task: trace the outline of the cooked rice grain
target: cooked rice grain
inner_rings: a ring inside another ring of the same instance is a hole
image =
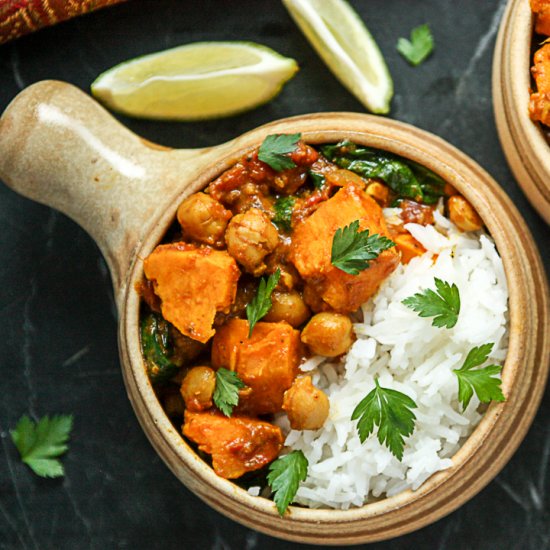
[[[407,224],[407,228],[428,252],[397,269],[384,283],[375,297],[363,306],[363,322],[354,325],[357,339],[341,364],[335,364],[319,357],[312,357],[301,369],[312,376],[314,384],[326,392],[330,400],[330,414],[323,428],[316,431],[288,431],[286,446],[303,451],[309,462],[308,478],[297,491],[296,502],[315,508],[328,507],[345,509],[361,505],[374,497],[391,496],[409,488],[415,490],[433,473],[453,466],[452,457],[480,420],[479,403],[475,394],[466,410],[462,411],[458,399],[458,382],[452,370],[461,367],[470,349],[488,342],[495,343],[489,360],[502,364],[507,351],[507,310],[508,294],[502,262],[490,237],[483,233],[462,233],[448,220],[436,212],[436,227]],[[417,403],[415,432],[406,440],[402,463],[377,441],[376,431],[361,445],[351,414],[356,406],[374,387],[374,377],[379,377],[380,385],[406,393]],[[451,329],[432,327],[432,318],[421,318],[400,301],[427,288],[434,288],[434,276],[458,285],[461,299],[461,310],[457,324]],[[386,215],[395,215],[396,209],[390,209]]]

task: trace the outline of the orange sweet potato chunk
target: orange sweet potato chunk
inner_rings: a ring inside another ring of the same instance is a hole
[[[536,82],[537,88],[537,92],[531,94],[529,106],[530,115],[533,120],[537,120],[546,125],[550,125],[550,43],[547,43],[534,54],[534,65],[531,69],[532,74]]]
[[[401,260],[403,264],[407,264],[414,258],[420,256],[426,252],[426,249],[409,233],[402,233],[392,238],[396,244],[396,246],[401,253]]]
[[[296,376],[302,353],[300,333],[285,322],[274,323],[260,322],[255,325],[251,338],[248,338],[249,327],[248,321],[240,319],[232,319],[218,330],[213,340],[212,349],[212,363],[215,368],[224,367],[237,373],[242,381],[252,390],[248,393],[243,392],[239,404],[239,410],[252,414],[266,414],[281,411],[284,393],[291,385]]]
[[[550,0],[532,0],[530,2],[532,11],[536,14],[535,32],[543,35],[550,36]]]
[[[159,246],[144,260],[144,271],[147,278],[153,282],[155,293],[161,298],[161,309],[163,317],[177,328],[183,334],[204,344],[216,333],[212,326],[216,312],[221,311],[227,313],[236,296],[237,284],[240,273],[235,261],[226,251],[219,251],[204,247],[198,247],[185,243],[173,243]]]
[[[314,292],[330,308],[338,312],[345,313],[355,311],[363,303],[373,296],[382,282],[398,265],[400,257],[399,252],[393,247],[381,253],[378,258],[370,262],[370,267],[356,275],[351,275],[331,265],[331,251],[333,238],[337,229],[344,227],[359,219],[360,230],[369,229],[370,233],[389,237],[387,229],[380,206],[363,191],[362,185],[354,181],[334,194],[332,198],[325,202],[309,217],[295,229],[289,256],[308,286],[310,293]]]
[[[197,413],[186,411],[184,419],[183,434],[188,438],[197,443],[200,450],[211,455],[213,468],[216,474],[227,479],[235,479],[247,472],[259,469],[271,462],[278,456],[283,444],[283,436],[280,428],[266,422],[246,417],[233,416],[229,418],[217,412],[201,412]]]

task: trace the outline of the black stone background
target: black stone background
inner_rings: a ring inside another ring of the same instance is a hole
[[[95,244],[79,227],[63,215],[20,197],[0,184],[0,538],[0,548],[59,549],[276,549],[305,547],[258,534],[218,514],[189,492],[166,468],[147,441],[128,402],[120,372],[116,338],[116,315],[107,268]],[[134,0],[42,31],[0,47],[0,110],[25,86],[45,78],[67,80],[86,91],[99,73],[128,58],[197,40],[253,40],[297,59],[302,69],[275,100],[258,109],[229,119],[189,124],[121,119],[134,131],[152,141],[174,147],[198,147],[218,144],[270,120],[296,114],[333,110],[365,112],[362,106],[339,84],[309,46],[278,1],[222,1]],[[548,266],[549,228],[530,206],[509,171],[496,135],[491,99],[491,66],[497,27],[504,9],[504,0],[352,0],[378,42],[394,77],[395,93],[390,116],[436,133],[469,154],[497,179],[526,218]],[[371,545],[372,549],[530,549],[550,549],[550,476],[548,469],[550,450],[550,395],[547,391],[536,419],[522,446],[495,481],[460,509],[435,524],[401,538]],[[70,449],[65,458],[66,477],[56,480],[41,480],[20,462],[8,432],[25,412],[37,418],[48,413],[72,413],[76,419]],[[413,26],[429,22],[437,42],[434,54],[419,68],[411,68],[395,51],[396,38],[408,35]]]

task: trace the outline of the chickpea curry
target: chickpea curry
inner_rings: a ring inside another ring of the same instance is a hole
[[[285,413],[293,430],[320,430],[329,414],[329,398],[299,371],[301,363],[311,356],[339,357],[347,352],[354,340],[353,319],[361,305],[369,300],[401,261],[405,264],[426,251],[405,228],[406,223],[434,224],[434,208],[445,208],[450,219],[463,231],[481,230],[482,222],[470,204],[439,176],[410,160],[346,141],[316,148],[304,142],[299,134],[269,135],[258,149],[250,152],[201,191],[186,198],[177,209],[177,220],[168,238],[144,260],[144,278],[137,289],[142,298],[141,341],[146,370],[168,415],[177,423],[183,418],[183,436],[209,460],[218,475],[232,480],[263,468],[279,457],[284,441],[282,430],[273,421],[273,415]],[[399,217],[386,223],[383,208],[399,205]]]

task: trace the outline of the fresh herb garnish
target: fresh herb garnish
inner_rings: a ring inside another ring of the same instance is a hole
[[[306,479],[308,468],[308,461],[302,451],[296,450],[277,459],[270,464],[267,479],[269,485],[274,493],[274,501],[280,515],[283,516],[289,505],[294,499],[300,483]]]
[[[312,180],[315,189],[320,190],[324,187],[326,180],[325,176],[321,173],[317,173],[311,170],[308,172]]]
[[[280,269],[276,269],[275,273],[271,274],[268,278],[262,277],[259,284],[257,294],[246,307],[246,312],[249,323],[249,332],[248,337],[251,337],[255,324],[268,313],[272,305],[271,296],[272,293],[279,281],[281,273]]]
[[[58,458],[68,450],[66,443],[69,437],[73,422],[72,415],[45,416],[35,424],[28,416],[24,415],[17,424],[15,429],[10,431],[11,437],[24,463],[28,465],[38,476],[54,478],[64,476],[64,468]]]
[[[416,408],[416,404],[410,397],[396,390],[381,387],[375,378],[375,387],[357,406],[352,414],[351,420],[359,419],[357,427],[361,444],[374,431],[374,425],[378,426],[378,440],[382,445],[386,445],[392,454],[401,462],[404,448],[404,437],[413,434],[416,418],[411,409]]]
[[[264,140],[259,149],[258,156],[259,160],[263,161],[276,171],[280,171],[296,167],[296,165],[288,155],[296,149],[297,144],[301,137],[300,133],[294,134],[278,134],[268,135]]]
[[[428,24],[424,24],[414,28],[411,32],[411,40],[404,38],[399,38],[396,48],[402,56],[414,66],[418,65],[427,58],[432,51],[434,46],[434,40]]]
[[[447,282],[434,277],[437,293],[431,289],[427,289],[408,298],[402,301],[403,304],[417,312],[420,317],[435,317],[432,321],[432,326],[439,327],[453,328],[457,322],[460,309],[460,299],[459,290],[455,283],[451,285]]]
[[[291,222],[292,214],[294,206],[296,199],[292,196],[285,196],[287,197],[282,197],[276,200],[274,204],[275,215],[273,221],[278,227],[286,231],[291,231]]]
[[[501,380],[496,376],[501,373],[502,367],[498,365],[490,365],[483,368],[475,369],[486,361],[494,343],[489,343],[481,346],[472,348],[468,354],[462,367],[453,371],[457,376],[459,386],[458,397],[465,411],[474,393],[474,391],[481,403],[488,403],[492,401],[503,402],[505,399],[500,386]]]
[[[244,388],[246,386],[239,377],[236,372],[221,367],[216,372],[216,383],[213,398],[214,403],[216,406],[225,416],[230,417],[233,411],[233,408],[238,404],[239,398],[239,390]]]
[[[336,231],[333,238],[331,253],[331,262],[334,266],[351,275],[356,275],[370,266],[369,261],[377,258],[381,252],[394,246],[394,242],[387,238],[377,234],[369,235],[369,230],[359,231],[359,220],[355,220],[349,225]]]
[[[334,145],[329,145],[321,147],[322,154],[340,167],[352,171],[365,178],[378,178],[382,180],[401,198],[409,198],[425,204],[435,204],[444,193],[445,181],[432,171],[412,161],[384,151],[356,145],[352,142],[346,140]]]

